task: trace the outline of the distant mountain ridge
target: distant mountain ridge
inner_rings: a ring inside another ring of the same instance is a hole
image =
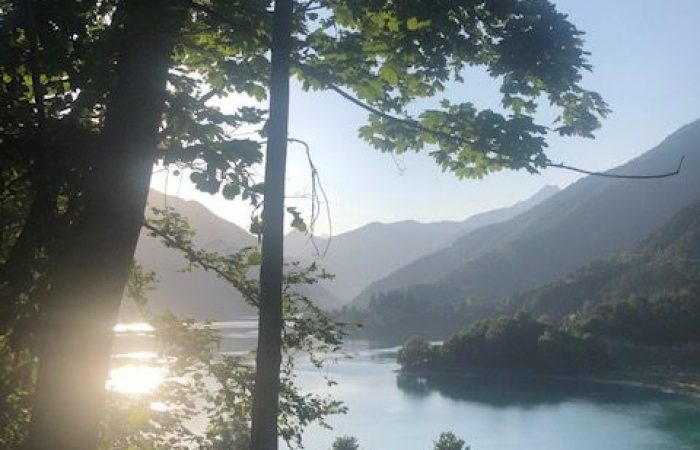
[[[375,277],[379,277],[405,262],[446,245],[461,234],[485,225],[506,220],[559,191],[555,186],[547,186],[529,199],[509,207],[478,214],[463,221],[427,223],[408,221],[385,224],[373,223],[334,237],[326,257],[318,261],[319,265],[336,275],[335,279],[305,288],[304,292],[326,309],[338,308],[352,299],[353,293],[357,292]],[[179,252],[166,248],[156,239],[142,231],[135,257],[146,269],[156,271],[158,285],[149,297],[149,307],[155,311],[169,310],[181,316],[202,319],[224,320],[254,314],[254,310],[244,303],[238,292],[213,274],[199,270],[181,272],[188,264]],[[147,201],[151,207],[171,207],[187,218],[196,233],[195,242],[203,247],[225,253],[257,245],[257,238],[238,226],[219,217],[196,201],[188,201],[151,190]],[[285,260],[309,262],[315,259],[306,235],[293,231],[285,239]],[[321,248],[328,243],[316,238]]]
[[[696,121],[678,130],[653,149],[610,172],[632,174],[649,174],[675,169],[681,157],[686,156],[682,174],[673,177],[651,180],[636,180],[605,178],[591,176],[584,178],[511,220],[480,228],[460,238],[449,247],[418,259],[369,286],[353,301],[354,305],[364,306],[373,295],[397,289],[406,289],[415,284],[428,283],[460,289],[464,298],[475,297],[488,302],[496,302],[521,290],[530,289],[553,280],[593,260],[606,257],[636,244],[684,207],[700,198],[700,121]]]
[[[145,269],[155,271],[158,282],[155,290],[150,293],[148,307],[156,311],[169,310],[180,316],[201,319],[228,319],[256,313],[253,309],[244,303],[240,294],[227,283],[219,279],[215,275],[198,270],[190,272],[180,272],[187,266],[187,262],[178,251],[164,247],[159,241],[142,231],[134,257]],[[171,207],[187,218],[196,233],[195,242],[203,247],[225,253],[232,252],[248,246],[256,245],[257,239],[242,228],[215,215],[200,203],[193,201],[187,201],[174,196],[167,196],[159,191],[151,190],[148,197],[148,206],[162,208],[166,206]]]
[[[369,284],[389,274],[409,262],[449,245],[458,238],[482,227],[508,220],[545,200],[558,192],[559,188],[555,186],[546,186],[530,197],[511,206],[474,215],[462,221],[446,221],[427,223],[412,221],[405,221],[392,223],[371,223],[356,229],[333,237],[325,257],[318,259],[318,263],[330,272],[335,274],[335,279],[323,284],[334,296],[340,299],[342,304],[348,303]],[[313,249],[308,242],[308,237],[298,232],[292,232],[287,237],[285,243],[285,253],[289,259],[314,260]],[[329,243],[326,239],[316,238],[317,246],[322,249]]]

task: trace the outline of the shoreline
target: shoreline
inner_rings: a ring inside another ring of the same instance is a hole
[[[447,375],[462,378],[481,378],[492,375],[525,379],[530,378],[545,380],[580,381],[634,387],[652,390],[663,394],[680,396],[700,402],[700,375],[695,383],[681,381],[673,379],[650,380],[632,376],[624,376],[624,373],[596,373],[589,376],[575,376],[549,375],[529,373],[494,373],[490,374],[477,372],[471,373],[452,371],[442,371],[426,369],[418,370],[407,370],[400,368],[394,371],[399,374],[422,376],[440,376]],[[640,374],[643,376],[648,374]]]

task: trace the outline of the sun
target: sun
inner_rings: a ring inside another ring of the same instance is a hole
[[[126,364],[111,369],[109,377],[106,383],[106,388],[113,391],[125,394],[148,394],[154,392],[157,387],[162,383],[166,375],[166,368],[157,366],[144,364]]]

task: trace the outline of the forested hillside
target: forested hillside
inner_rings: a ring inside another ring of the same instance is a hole
[[[506,222],[482,228],[459,239],[450,247],[415,261],[365,290],[361,297],[425,282],[421,277],[430,278],[440,283],[460,286],[466,295],[475,295],[482,299],[496,301],[519,290],[546,282],[595,259],[609,255],[634,245],[684,207],[700,197],[700,177],[695,176],[700,169],[700,121],[696,121],[675,132],[654,149],[609,172],[614,173],[653,173],[675,168],[681,157],[686,156],[680,176],[656,180],[630,180],[594,177],[586,177],[524,213]]]
[[[508,303],[509,310],[525,310],[536,316],[543,316],[559,322],[578,312],[572,319],[586,330],[599,334],[647,343],[681,343],[700,340],[700,238],[700,202],[696,202],[679,213],[642,243],[609,259],[596,261],[556,281],[512,297]]]
[[[680,158],[686,156],[680,176],[655,180],[633,180],[587,177],[510,221],[481,228],[456,241],[451,247],[418,260],[371,286],[354,303],[370,302],[370,309],[359,316],[368,319],[368,328],[380,328],[402,307],[401,316],[410,317],[419,325],[443,316],[446,306],[456,314],[466,303],[492,307],[515,293],[549,282],[599,258],[605,258],[635,245],[685,207],[700,198],[700,148],[700,120],[682,128],[664,140],[660,145],[636,159],[611,171],[615,173],[654,173],[677,166]],[[434,279],[435,294],[412,302],[402,302],[402,298],[414,298],[417,291],[427,292],[429,288],[415,286],[422,276]],[[429,303],[412,311],[410,306],[421,301]],[[379,307],[381,301],[394,304],[397,308]],[[409,330],[412,326],[404,321],[402,326]],[[446,291],[452,294],[444,297],[438,293]],[[375,313],[382,311],[382,318]],[[440,310],[440,314],[429,313]]]

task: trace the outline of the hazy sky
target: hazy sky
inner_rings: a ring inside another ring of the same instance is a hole
[[[586,47],[595,71],[585,75],[584,87],[600,92],[613,110],[594,140],[550,137],[550,159],[594,170],[604,170],[624,162],[653,147],[677,128],[700,117],[700,0],[560,0],[555,2],[586,35]],[[523,172],[507,172],[490,176],[482,180],[459,181],[448,173],[442,173],[427,155],[411,154],[395,158],[375,151],[357,137],[357,128],[366,120],[366,113],[332,93],[304,93],[293,83],[290,116],[290,136],[307,141],[329,197],[334,235],[374,221],[389,222],[410,219],[421,221],[460,220],[479,212],[512,204],[529,196],[549,183],[563,187],[579,178],[577,174],[554,169],[533,176]],[[167,192],[188,199],[197,199],[221,216],[247,227],[249,215],[245,206],[196,192],[187,181],[171,176],[167,178]],[[496,84],[482,73],[469,71],[465,85],[452,86],[443,96],[458,101],[471,101],[480,107],[498,108],[500,99]],[[308,195],[310,188],[309,169],[301,146],[291,145],[288,166],[287,195],[294,197]],[[153,187],[164,191],[166,180],[162,173],[154,176]],[[304,209],[309,203],[302,199],[289,199],[288,204]],[[328,229],[321,223],[317,232],[323,235]]]

